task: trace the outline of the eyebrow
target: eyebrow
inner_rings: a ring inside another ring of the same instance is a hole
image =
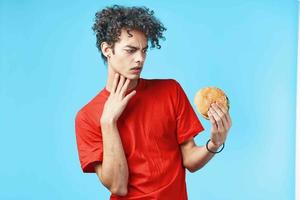
[[[126,45],[125,47],[136,49],[140,49],[139,48],[131,45]],[[142,49],[148,49],[148,44],[147,46]]]

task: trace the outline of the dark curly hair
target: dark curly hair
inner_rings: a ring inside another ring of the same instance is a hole
[[[154,11],[149,9],[145,7],[128,7],[117,5],[113,5],[113,6],[105,8],[99,11],[95,15],[95,22],[92,28],[96,35],[97,42],[96,45],[105,63],[108,62],[106,58],[103,54],[101,50],[101,42],[107,42],[112,48],[114,54],[114,46],[115,42],[119,41],[121,33],[121,28],[126,28],[132,30],[138,30],[144,33],[149,41],[150,39],[151,45],[150,49],[155,47],[160,49],[159,39],[165,40],[165,37],[163,35],[163,31],[167,30],[163,25],[154,15]]]

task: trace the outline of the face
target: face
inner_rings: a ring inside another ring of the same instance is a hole
[[[128,34],[127,29],[122,29],[119,41],[115,43],[114,48],[114,52],[113,54],[111,47],[109,51],[109,57],[107,60],[109,70],[113,70],[113,72],[117,72],[129,79],[139,79],[146,57],[148,46],[148,42],[145,34],[137,30],[130,30]]]

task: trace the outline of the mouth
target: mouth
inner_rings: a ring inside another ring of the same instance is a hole
[[[136,74],[140,73],[142,69],[142,67],[135,67],[130,69],[132,70],[131,71]]]

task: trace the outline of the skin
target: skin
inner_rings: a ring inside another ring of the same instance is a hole
[[[232,125],[231,118],[227,109],[221,105],[213,103],[210,108],[208,114],[211,125],[210,135],[211,135],[210,141],[208,145],[208,148],[213,151],[217,151],[220,146],[225,142],[230,129]],[[195,143],[193,138],[189,139],[181,145],[181,150],[183,157],[184,166],[191,172],[194,172],[202,168],[215,154],[211,153],[212,152],[207,151],[206,146],[197,146]]]
[[[111,93],[106,101],[100,121],[103,139],[103,159],[102,163],[98,162],[94,163],[95,170],[101,182],[114,194],[124,196],[127,194],[128,174],[128,166],[116,123],[129,101],[137,92],[133,89],[137,86],[140,73],[134,73],[131,68],[138,67],[143,67],[146,57],[146,52],[148,47],[146,36],[142,32],[135,30],[131,30],[129,34],[126,29],[122,29],[119,41],[115,43],[113,53],[113,48],[104,41],[101,45],[102,52],[107,58],[108,70],[106,88]],[[216,151],[224,143],[228,134],[229,130],[232,125],[230,116],[226,108],[216,104],[212,104],[208,114],[211,125],[211,140],[208,145],[209,150]],[[191,172],[195,172],[204,166],[215,154],[208,151],[205,146],[197,146],[193,137],[180,145],[183,159],[183,165]]]
[[[102,164],[98,162],[94,164],[95,170],[101,182],[114,194],[121,196],[126,196],[127,192],[128,176],[128,166],[122,144],[117,127],[117,121],[124,110],[130,99],[134,96],[136,91],[134,90],[127,94],[127,91],[133,89],[137,86],[140,73],[134,73],[133,68],[138,67],[142,68],[146,57],[146,52],[148,47],[146,36],[141,32],[133,30],[128,33],[124,28],[121,32],[120,39],[114,46],[114,52],[112,47],[104,41],[101,45],[102,53],[107,57],[108,69],[106,89],[111,92],[104,106],[101,118],[100,119],[103,141],[103,159]]]
[[[130,90],[136,87],[138,80],[140,77],[140,73],[137,74],[133,73],[132,68],[137,67],[143,67],[146,57],[148,47],[147,42],[147,38],[143,33],[139,31],[133,30],[128,33],[126,29],[122,29],[120,39],[114,46],[114,54],[111,47],[104,41],[101,46],[103,54],[107,57],[108,66],[108,70],[107,79],[106,89],[110,91],[111,89],[115,74],[119,73],[123,78],[130,79],[130,81],[128,89]],[[122,80],[121,84],[124,84],[123,80]]]

